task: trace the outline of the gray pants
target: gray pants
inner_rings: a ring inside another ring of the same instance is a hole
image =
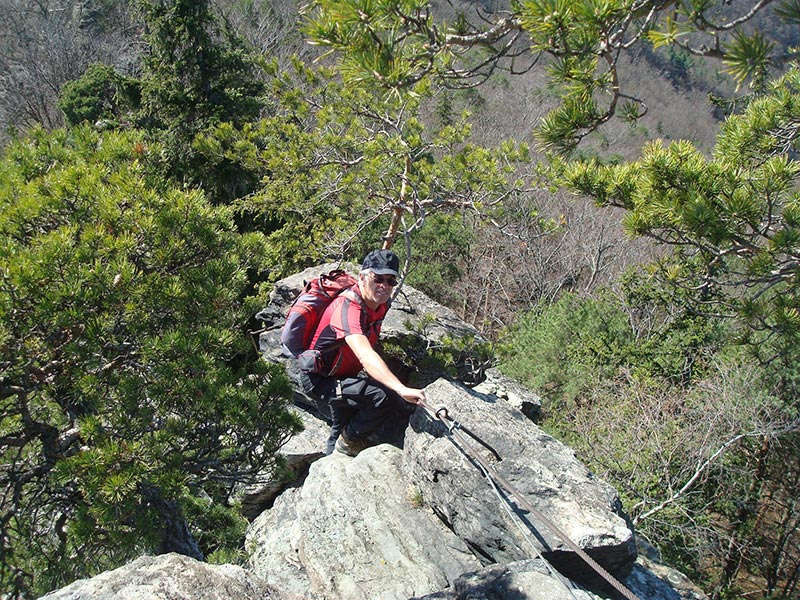
[[[352,377],[337,379],[312,373],[302,375],[303,390],[317,401],[330,407],[331,431],[327,446],[327,454],[332,451],[337,438],[344,432],[348,439],[356,441],[364,439],[374,433],[385,424],[398,409],[407,413],[414,407],[405,407],[406,403],[399,395],[367,376]]]

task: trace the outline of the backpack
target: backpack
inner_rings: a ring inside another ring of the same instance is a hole
[[[357,282],[356,278],[343,270],[336,269],[327,273],[323,273],[317,278],[306,283],[303,289],[290,308],[287,314],[286,321],[281,331],[281,340],[284,352],[288,356],[292,356],[299,359],[301,369],[307,372],[317,372],[320,366],[318,352],[312,357],[313,351],[307,353],[318,324],[326,308],[341,292],[354,286]]]

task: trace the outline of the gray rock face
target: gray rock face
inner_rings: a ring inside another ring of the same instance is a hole
[[[335,453],[313,464],[302,488],[280,496],[273,508],[261,515],[248,530],[247,546],[251,553],[251,569],[272,585],[312,598],[401,600],[447,588],[461,573],[477,569],[480,565],[464,543],[442,524],[419,500],[402,477],[402,451],[387,443],[363,451],[354,460]]]
[[[541,430],[516,409],[499,401],[489,402],[465,388],[440,380],[425,388],[430,406],[446,406],[452,417],[491,446],[503,459],[498,461],[478,444],[467,440],[475,451],[481,452],[501,477],[519,491],[530,504],[607,570],[625,573],[635,562],[636,552],[633,532],[622,515],[619,497],[611,487],[594,477],[575,457],[571,450]],[[535,552],[543,552],[544,556],[575,578],[591,571],[555,533],[527,514],[533,531],[519,527],[519,520],[510,518],[500,500],[479,469],[467,459],[448,436],[444,425],[419,409],[412,418],[405,440],[405,470],[410,480],[419,488],[426,503],[487,562],[506,564],[528,558]]]
[[[292,406],[291,410],[299,416],[303,423],[304,429],[280,448],[279,453],[286,459],[287,472],[285,477],[278,480],[268,477],[261,481],[257,480],[239,487],[233,496],[241,502],[241,513],[251,521],[272,505],[275,499],[290,486],[296,485],[304,479],[311,464],[323,456],[326,441],[329,435],[329,425],[315,416]]]
[[[598,595],[582,588],[555,572],[543,561],[537,559],[517,562],[506,565],[491,565],[479,571],[464,574],[456,580],[452,588],[411,600],[598,600],[609,598],[605,595]],[[622,583],[641,600],[707,600],[707,596],[678,572],[659,566],[659,576],[637,561],[630,576]]]
[[[46,597],[59,600],[224,600],[596,600],[613,597],[599,586],[591,569],[555,532],[522,509],[516,497],[508,509],[501,498],[510,494],[492,489],[479,467],[452,439],[459,432],[472,431],[498,453],[501,459],[467,436],[465,442],[527,501],[642,600],[705,600],[705,596],[681,574],[664,566],[647,546],[638,558],[633,532],[621,511],[619,497],[611,487],[595,478],[575,457],[573,452],[535,426],[541,400],[493,369],[488,371],[464,356],[465,371],[486,377],[472,389],[439,378],[432,372],[415,374],[417,385],[424,381],[430,407],[444,406],[461,427],[452,432],[420,407],[399,429],[399,439],[367,449],[354,458],[322,454],[329,430],[322,410],[297,388],[295,404],[307,429],[281,448],[294,475],[285,481],[267,481],[238,491],[243,508],[252,520],[245,544],[251,558],[246,568],[207,565],[182,556],[143,557],[125,567],[73,584]],[[418,352],[447,338],[467,337],[469,341],[481,341],[474,329],[408,286],[394,304],[383,326],[383,339]],[[300,382],[294,361],[281,356],[279,337],[287,309],[305,281],[339,265],[321,265],[276,283],[270,304],[258,315],[265,325],[259,341],[265,359],[283,363],[296,384]]]
[[[542,402],[540,397],[506,376],[497,369],[491,368],[485,372],[486,377],[484,381],[472,387],[473,392],[488,396],[487,400],[500,399],[506,402],[533,421],[538,422],[541,412]]]
[[[435,593],[413,600],[512,599],[519,600],[598,600],[599,596],[578,587],[572,582],[560,576],[541,560],[530,560],[506,565],[493,565],[477,572],[468,573],[457,579],[452,589]]]
[[[406,338],[416,338],[416,342],[421,338],[430,343],[440,342],[444,337],[457,338],[472,338],[483,341],[477,329],[460,319],[454,311],[433,301],[421,292],[408,285],[404,285],[392,302],[391,309],[387,314],[382,327],[382,338],[400,341]]]
[[[418,409],[407,428],[401,451],[384,445],[364,452],[352,461],[336,455],[314,462],[302,488],[288,490],[254,522],[248,533],[252,569],[279,587],[314,598],[365,598],[454,597],[539,598],[582,597],[574,591],[566,592],[563,575],[554,577],[532,558],[539,551],[570,576],[593,583],[592,570],[550,531],[527,517],[532,530],[527,533],[504,510],[479,470],[444,435],[444,428]],[[541,512],[610,572],[651,595],[646,598],[675,600],[675,592],[644,565],[634,565],[636,553],[633,533],[620,510],[618,494],[596,478],[576,460],[572,451],[535,427],[531,421],[539,417],[540,399],[492,368],[472,390],[440,380],[426,387],[431,404],[445,404],[456,418],[489,442],[503,457],[496,468]],[[402,346],[434,345],[446,337],[482,341],[475,330],[407,285],[387,315],[381,338]],[[289,305],[306,281],[338,265],[320,265],[276,284],[265,321],[273,327],[261,334],[261,345],[267,359],[280,360],[279,330]],[[419,531],[433,547],[457,548],[456,554],[418,550]],[[420,575],[419,565],[438,564],[435,574]],[[425,514],[425,525],[402,526],[413,522],[409,509],[416,519]],[[412,494],[413,502],[398,502],[398,494]],[[390,562],[383,555],[404,557]]]
[[[632,572],[625,582],[626,586],[643,600],[707,600],[705,593],[682,573],[663,564],[657,550],[642,539],[638,539],[639,556]]]
[[[464,456],[445,434],[445,427],[418,408],[407,431],[403,450],[385,444],[366,450],[353,460],[336,454],[313,463],[301,489],[286,492],[249,529],[247,547],[252,552],[251,569],[276,587],[312,597],[333,598],[405,598],[433,593],[448,587],[461,575],[490,563],[506,565],[527,559],[540,552],[570,576],[592,583],[591,569],[551,531],[534,522],[531,532],[508,514],[478,468]],[[488,402],[483,396],[442,379],[425,388],[431,405],[446,404],[458,419],[498,451],[502,458],[495,468],[541,512],[604,567],[625,577],[636,557],[633,533],[619,511],[619,500],[613,489],[595,478],[575,458],[571,450],[544,433],[518,411],[499,401]]]
[[[291,600],[298,600],[295,596],[279,592],[251,573],[232,565],[210,565],[176,553],[157,556],[144,556],[118,569],[106,572],[87,580],[79,580],[60,590],[48,594],[42,598],[49,600]]]

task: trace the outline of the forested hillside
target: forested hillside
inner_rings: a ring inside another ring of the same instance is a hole
[[[796,598],[800,588],[800,370],[800,160],[800,1],[529,0],[512,3],[322,0],[304,6],[263,0],[0,0],[0,316],[0,588],[4,598],[29,598],[149,552],[173,551],[230,563],[242,556],[245,521],[230,498],[234,484],[283,467],[275,452],[300,426],[286,410],[291,394],[285,374],[262,363],[248,333],[273,281],[314,263],[360,259],[369,249],[391,243],[403,260],[406,281],[451,307],[492,341],[493,364],[543,395],[545,427],[568,443],[595,472],[618,488],[637,531],[716,598]]]

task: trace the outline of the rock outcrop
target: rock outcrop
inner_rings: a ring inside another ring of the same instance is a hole
[[[401,441],[378,445],[351,459],[336,454],[314,461],[302,485],[286,491],[251,524],[247,538],[251,569],[271,584],[309,598],[363,599],[370,598],[571,598],[608,596],[608,586],[555,534],[515,506],[499,499],[474,461],[455,444],[444,425],[419,407],[403,430]],[[634,590],[647,591],[646,599],[702,598],[696,588],[681,594],[637,561],[635,535],[622,512],[618,493],[582,466],[572,451],[537,427],[540,399],[492,369],[472,388],[426,373],[402,373],[412,381],[425,383],[430,406],[444,405],[460,423],[475,432],[501,456],[495,467],[538,510],[596,561]],[[433,345],[444,339],[469,336],[480,342],[479,333],[414,289],[405,288],[403,297],[394,304],[384,325],[382,338],[392,344],[408,346]],[[279,354],[278,331],[290,302],[307,280],[334,265],[322,265],[276,284],[271,305],[261,315],[268,327],[259,340],[266,357],[285,361]],[[464,365],[479,365],[481,357],[464,357]],[[324,434],[319,434],[318,449],[324,447]],[[304,399],[312,414],[314,405]]]
[[[314,463],[302,487],[281,496],[272,508],[255,520],[248,533],[246,546],[251,552],[251,569],[274,586],[310,597],[368,599],[404,599],[447,587],[462,573],[478,569],[481,565],[464,543],[425,507],[405,480],[402,472],[403,452],[392,445],[383,444],[364,451],[352,460],[337,452]]]
[[[496,473],[520,493],[527,502],[606,569],[613,572],[630,570],[636,558],[634,535],[621,510],[621,503],[615,490],[595,477],[575,457],[573,452],[529,421],[520,411],[501,401],[489,402],[467,389],[442,379],[425,388],[430,404],[445,406],[466,430],[474,432],[499,455],[499,460],[476,443],[471,444],[472,454],[482,451]],[[406,434],[404,454],[407,477],[420,491],[425,501],[485,562],[505,564],[529,558],[532,552],[540,553],[563,572],[579,578],[587,569],[582,560],[566,547],[562,539],[530,515],[523,515],[529,526],[520,529],[520,517],[509,517],[502,502],[464,449],[464,443],[452,440],[443,421],[431,419],[429,412],[417,409]]]
[[[291,438],[282,448],[280,452],[286,462],[287,475],[277,481],[268,477],[263,481],[254,481],[246,485],[239,485],[234,496],[239,502],[242,514],[251,521],[264,511],[272,506],[276,498],[290,486],[296,485],[304,479],[311,464],[323,456],[322,448],[329,435],[329,427],[327,423],[311,414],[296,407],[289,407],[303,422],[304,430]]]
[[[43,598],[49,600],[301,600],[296,597],[274,589],[254,575],[237,566],[229,565],[210,565],[182,555],[172,553],[158,556],[143,556],[120,568],[103,573],[91,579],[79,580],[57,591],[47,594]]]
[[[458,355],[459,383],[414,357],[451,339],[468,339],[462,348],[480,347],[480,335],[452,313],[407,286],[385,320],[382,338],[395,347],[402,346],[412,359],[395,361],[393,369],[416,385],[425,385],[430,412],[418,406],[413,415],[401,414],[374,445],[353,458],[322,454],[328,434],[324,410],[302,394],[297,385],[296,405],[307,429],[282,448],[295,479],[239,489],[243,509],[251,521],[245,544],[250,558],[245,568],[208,565],[174,555],[141,558],[125,567],[70,586],[47,597],[60,600],[184,599],[281,600],[458,600],[491,598],[498,600],[585,600],[617,597],[562,537],[567,537],[641,600],[701,600],[706,597],[682,575],[660,564],[651,547],[638,557],[634,531],[625,517],[616,490],[590,473],[568,448],[541,430],[534,422],[539,413],[539,398],[485,365],[479,353]],[[277,283],[269,306],[258,315],[265,325],[258,341],[266,359],[284,363],[295,382],[299,378],[293,362],[280,355],[279,333],[286,311],[305,281],[336,265],[322,265]],[[514,493],[488,478],[485,464],[514,489]],[[456,422],[444,423],[432,413],[441,405]],[[556,528],[538,521],[537,513]]]
[[[500,399],[517,409],[534,422],[538,422],[540,416],[542,403],[540,397],[531,391],[526,389],[520,384],[510,379],[494,368],[486,369],[484,381],[470,388],[475,392],[480,394],[489,401]]]
[[[446,427],[418,408],[406,432],[404,450],[385,443],[366,450],[353,459],[336,454],[318,460],[312,466],[301,488],[288,490],[250,526],[247,542],[253,571],[274,586],[312,598],[403,599],[431,594],[453,586],[457,579],[488,564],[510,565],[540,553],[562,571],[591,584],[590,570],[549,531],[539,526],[526,533],[524,521],[506,513],[506,504],[496,496],[478,468],[446,434]],[[515,408],[497,402],[489,403],[469,390],[441,379],[426,388],[431,404],[446,403],[503,456],[496,468],[533,503],[607,569],[627,574],[637,557],[632,532],[621,515],[618,497],[612,488],[595,478],[577,461],[570,450],[540,430]]]

